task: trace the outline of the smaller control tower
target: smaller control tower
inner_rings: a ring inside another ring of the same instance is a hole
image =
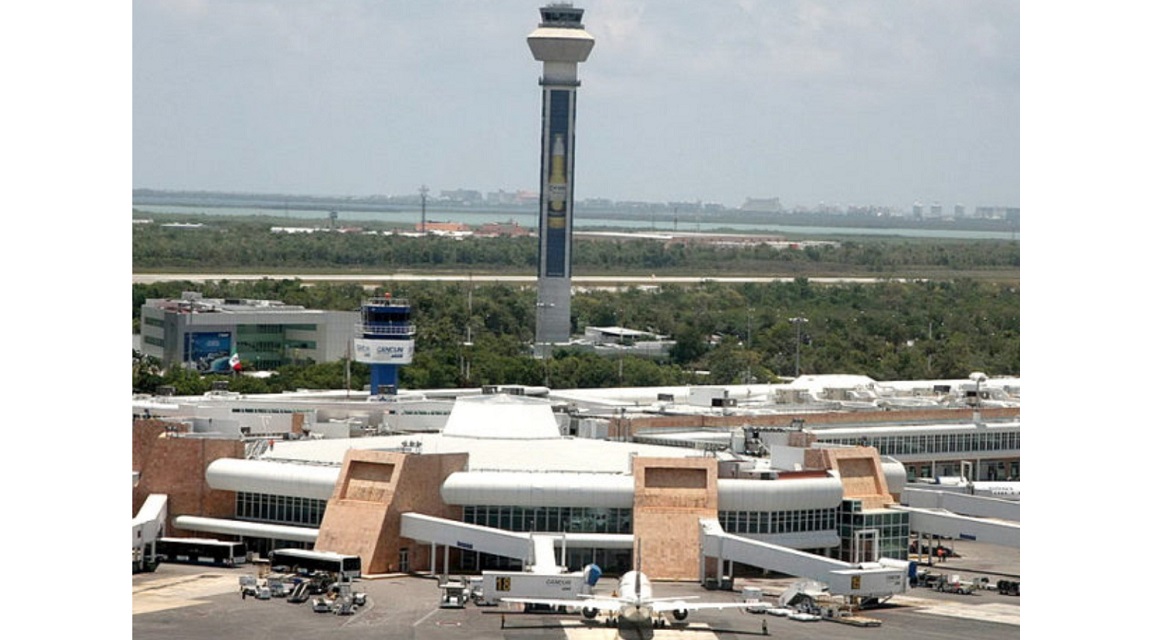
[[[410,364],[414,353],[415,326],[410,322],[411,308],[407,300],[394,298],[388,293],[384,297],[365,300],[361,305],[361,322],[357,329],[358,338],[354,340],[355,361],[370,364],[370,390],[372,395],[394,395],[398,389],[399,366]]]
[[[594,38],[582,27],[583,10],[568,3],[554,3],[540,8],[541,22],[526,40],[535,59],[543,63],[543,74],[539,81],[543,91],[540,174],[539,260],[535,347],[537,355],[547,355],[553,345],[571,341],[571,264],[575,139],[576,90],[579,85],[576,66],[587,59],[594,45]]]

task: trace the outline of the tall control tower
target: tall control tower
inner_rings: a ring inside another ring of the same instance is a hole
[[[527,38],[534,59],[543,62],[542,89],[542,111],[538,287],[535,344],[536,355],[548,355],[553,345],[571,341],[571,263],[575,136],[576,92],[578,85],[577,64],[587,59],[594,45],[594,39],[581,24],[583,10],[568,3],[553,3],[540,9],[542,22]]]

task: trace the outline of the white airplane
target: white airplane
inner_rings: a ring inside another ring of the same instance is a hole
[[[665,614],[670,612],[676,621],[684,621],[690,611],[702,609],[745,608],[747,604],[740,602],[689,602],[683,597],[653,598],[651,582],[640,570],[632,570],[621,576],[616,594],[609,596],[588,595],[577,599],[519,598],[502,598],[502,602],[508,602],[580,609],[584,618],[595,619],[601,611],[613,615],[618,622],[623,622],[633,626],[666,626]]]

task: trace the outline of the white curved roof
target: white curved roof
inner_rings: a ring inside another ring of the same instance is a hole
[[[211,489],[258,493],[324,500],[331,498],[340,472],[340,466],[299,464],[245,459],[223,458],[214,461],[207,467],[206,476],[207,484]]]
[[[457,399],[442,431],[443,436],[450,437],[518,439],[557,439],[562,436],[549,400],[498,394],[466,397]]]
[[[524,507],[583,507],[632,508],[634,500],[634,476],[618,474],[503,472],[457,472],[450,475],[441,486],[441,495],[446,504],[469,505],[510,505]]]
[[[881,467],[884,474],[889,493],[901,493],[907,482],[907,471],[903,464],[896,460],[889,458],[884,458],[881,463]]]
[[[779,511],[828,508],[839,508],[843,498],[842,482],[836,477],[804,478],[777,480],[739,479],[718,479],[718,511]]]

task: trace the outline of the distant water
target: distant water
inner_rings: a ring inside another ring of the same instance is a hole
[[[680,232],[684,233],[716,231],[720,229],[751,233],[770,233],[782,235],[850,235],[893,236],[918,238],[1018,240],[1019,232],[939,229],[913,229],[841,227],[819,227],[791,225],[683,221],[677,224],[662,219],[653,224],[650,220],[599,218],[586,213],[582,218],[577,208],[574,229],[579,230],[614,228],[661,233]],[[138,204],[133,206],[137,211],[161,214],[252,216],[295,219],[327,223],[327,213],[314,209],[227,207],[180,205]],[[427,212],[426,219],[430,222],[458,222],[474,228],[489,223],[503,223],[514,222],[533,231],[538,225],[538,213],[522,211],[467,211],[453,210],[448,212]],[[365,211],[349,210],[337,212],[337,222],[372,222],[414,226],[420,222],[422,214],[419,210],[405,211]]]

